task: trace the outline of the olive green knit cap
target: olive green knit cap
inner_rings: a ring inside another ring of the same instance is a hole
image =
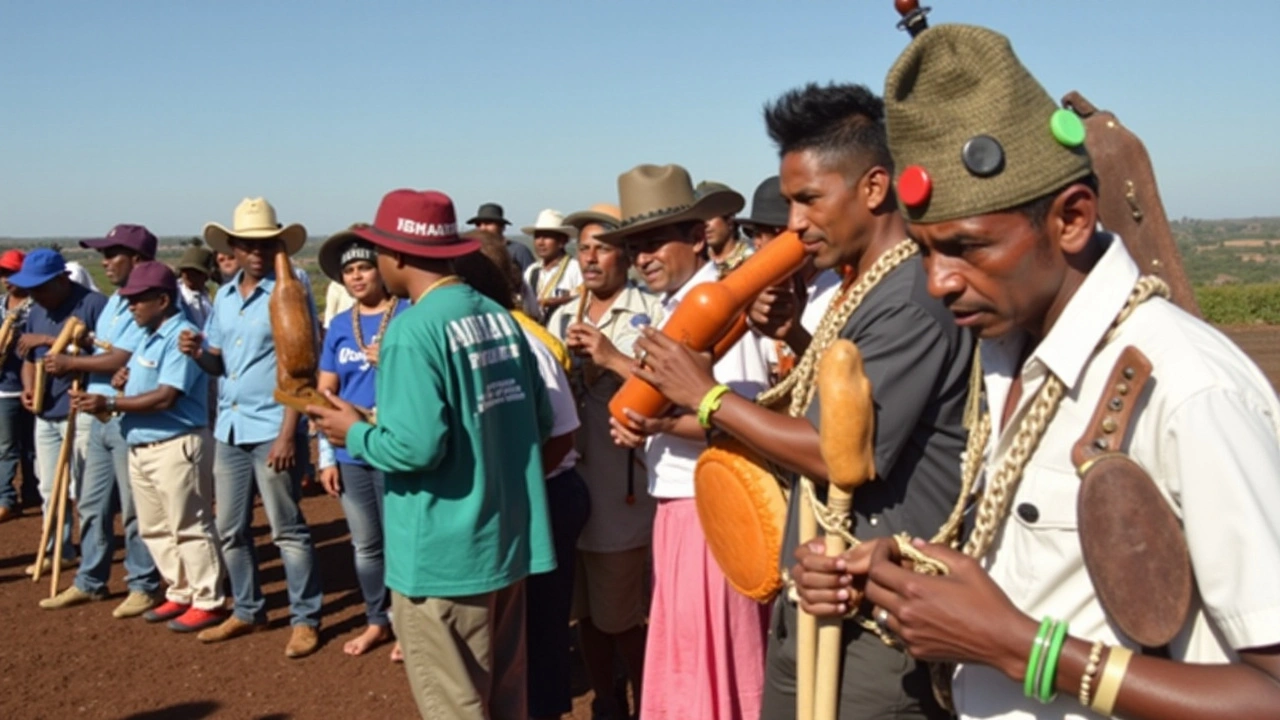
[[[933,223],[980,215],[1013,208],[1057,190],[1092,173],[1090,160],[1083,144],[1083,127],[1070,111],[1061,109],[1016,57],[1007,38],[989,29],[964,25],[941,25],[925,30],[913,40],[889,71],[884,96],[888,141],[898,177],[899,205],[910,222]],[[920,189],[921,168],[929,177],[922,201]]]

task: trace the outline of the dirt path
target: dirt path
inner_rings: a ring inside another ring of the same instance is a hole
[[[118,553],[112,586],[115,596],[109,601],[58,612],[39,610],[36,602],[49,592],[46,581],[37,586],[22,574],[22,568],[32,562],[40,528],[35,513],[0,526],[0,615],[8,624],[0,659],[0,718],[7,720],[75,718],[85,720],[197,720],[205,718],[272,720],[324,718],[411,718],[417,715],[401,668],[387,661],[388,645],[363,658],[349,658],[342,653],[342,642],[363,625],[362,601],[355,582],[346,525],[336,500],[312,495],[302,505],[312,526],[325,587],[323,648],[313,657],[293,662],[282,655],[288,636],[288,613],[282,568],[259,507],[254,523],[271,623],[269,631],[211,647],[140,620],[114,620],[109,613],[122,594]],[[1259,363],[1274,385],[1280,389],[1280,327],[1231,327],[1224,330]],[[574,719],[588,718],[589,697],[577,676]]]
[[[289,636],[287,600],[282,568],[260,507],[256,510],[254,527],[269,611],[270,630],[218,645],[203,645],[192,636],[180,635],[137,619],[116,621],[109,613],[123,597],[121,554],[117,552],[109,600],[57,612],[38,609],[37,602],[49,592],[46,578],[34,585],[21,570],[33,561],[40,530],[39,518],[34,512],[0,526],[0,617],[8,621],[4,649],[0,654],[0,718],[7,720],[75,718],[85,720],[196,720],[206,718],[273,720],[412,718],[418,716],[401,667],[388,662],[389,645],[375,649],[371,655],[352,659],[342,652],[342,643],[364,624],[363,605],[355,580],[346,524],[337,501],[323,496],[308,496],[302,504],[312,529],[325,588],[322,648],[312,657],[291,661],[282,653]],[[573,718],[588,718],[589,699],[579,686]],[[64,588],[71,576],[64,573]]]

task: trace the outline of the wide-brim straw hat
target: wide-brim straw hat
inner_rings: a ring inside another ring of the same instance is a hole
[[[716,190],[697,196],[688,171],[681,166],[673,164],[661,166],[643,164],[620,175],[618,179],[619,201],[622,219],[617,230],[600,234],[598,239],[608,242],[618,242],[628,237],[650,229],[690,221],[704,221],[717,217],[737,214],[746,203],[742,195],[730,189]]]
[[[275,208],[264,198],[245,198],[234,210],[232,227],[228,228],[216,222],[206,224],[203,231],[204,240],[214,251],[226,254],[233,254],[229,238],[233,237],[244,240],[266,240],[279,239],[283,244],[287,254],[293,255],[305,245],[307,235],[303,225],[295,223],[284,227],[278,222]]]
[[[539,212],[533,225],[522,227],[520,231],[531,237],[538,233],[559,233],[571,238],[576,236],[578,228],[565,223],[563,213],[553,209],[544,209]]]

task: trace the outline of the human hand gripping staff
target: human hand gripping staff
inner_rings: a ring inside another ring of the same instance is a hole
[[[843,524],[850,517],[854,489],[875,478],[874,434],[875,411],[871,385],[865,373],[861,355],[852,341],[841,339],[832,343],[819,362],[817,380],[820,402],[820,450],[829,470],[827,508],[831,518]],[[818,619],[816,676],[813,709],[797,707],[797,715],[801,717],[812,715],[816,720],[836,720],[840,687],[841,617],[826,616]],[[839,557],[847,547],[840,533],[827,533],[825,537],[825,556]],[[797,653],[812,653],[814,648],[801,644]],[[804,699],[799,693],[797,699],[798,706]],[[799,637],[802,642],[809,639],[803,634]]]

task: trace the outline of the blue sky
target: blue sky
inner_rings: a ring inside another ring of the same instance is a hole
[[[240,198],[265,194],[287,222],[301,221],[317,236],[372,217],[382,193],[398,187],[434,188],[452,195],[463,220],[483,201],[500,201],[517,225],[529,224],[543,206],[569,212],[599,201],[616,201],[616,175],[639,163],[681,162],[696,178],[726,181],[748,196],[761,179],[776,172],[776,156],[763,129],[761,106],[784,91],[808,81],[853,81],[881,90],[885,73],[906,42],[889,0],[552,0],[211,2],[0,0],[0,236],[98,235],[117,222],[142,222],[161,235],[198,234],[206,220],[227,221]],[[1021,58],[1055,97],[1075,88],[1118,116],[1147,142],[1170,216],[1213,217],[1280,214],[1280,82],[1279,3],[1128,0],[934,0],[931,21],[979,23],[1008,34]]]

